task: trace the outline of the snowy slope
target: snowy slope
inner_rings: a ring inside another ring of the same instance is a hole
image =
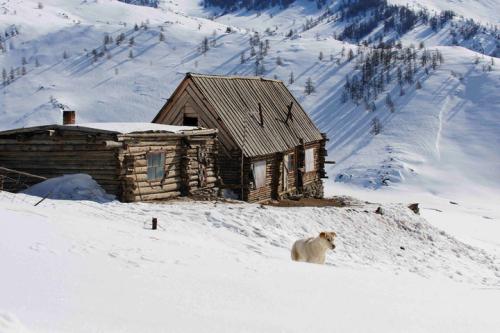
[[[187,71],[194,71],[227,74],[254,74],[254,60],[240,61],[241,52],[250,57],[249,39],[255,30],[269,40],[271,47],[264,61],[266,75],[287,80],[292,72],[296,82],[289,87],[310,112],[320,128],[330,135],[330,157],[339,162],[332,172],[331,178],[377,188],[385,178],[394,183],[427,174],[426,184],[436,184],[436,178],[452,166],[456,171],[446,182],[459,185],[462,179],[495,188],[497,183],[493,174],[498,165],[499,152],[493,144],[499,140],[496,125],[498,121],[498,71],[483,72],[482,68],[489,65],[491,59],[457,47],[439,47],[445,55],[445,64],[423,82],[423,89],[417,92],[411,87],[404,97],[398,97],[398,87],[388,87],[386,91],[393,96],[396,106],[395,114],[388,113],[381,97],[377,102],[377,113],[368,113],[352,103],[339,104],[345,76],[352,74],[355,64],[341,57],[342,49],[357,48],[331,38],[332,25],[324,22],[300,34],[299,38],[291,39],[284,36],[289,29],[299,29],[308,15],[318,15],[318,10],[307,2],[298,2],[282,12],[275,8],[263,14],[242,12],[219,17],[216,22],[184,14],[207,14],[195,1],[163,3],[161,10],[108,1],[102,2],[46,1],[43,9],[38,9],[34,1],[6,2],[3,23],[7,28],[15,24],[20,33],[7,41],[8,52],[0,56],[4,68],[20,68],[22,57],[26,59],[27,73],[1,89],[0,102],[1,129],[61,121],[60,108],[77,109],[79,121],[143,121],[152,118]],[[401,38],[406,45],[424,40],[427,47],[431,48],[449,40],[445,33],[432,34],[428,28],[420,26]],[[115,38],[121,33],[127,35],[121,45],[109,44],[102,56],[92,56],[92,50],[103,51],[102,40],[106,33]],[[216,38],[216,45],[203,55],[198,51],[202,38]],[[382,120],[383,133],[375,138],[370,133],[370,123],[376,117]],[[313,78],[317,93],[305,97],[303,89],[307,77]],[[148,22],[148,29],[135,30],[133,25]],[[458,117],[445,117],[453,107]],[[485,162],[487,167],[477,170],[477,161]],[[233,33],[226,33],[226,26],[232,26]],[[325,60],[317,61],[320,50]],[[166,36],[164,41],[159,40],[160,32]],[[279,56],[283,64],[276,64]],[[268,27],[270,33],[262,33]],[[131,36],[135,44],[130,45]]]
[[[115,121],[147,121],[153,118],[187,71],[223,74],[255,75],[255,57],[251,56],[250,39],[257,30],[262,41],[269,40],[270,48],[263,60],[263,75],[288,81],[293,72],[294,82],[288,86],[323,131],[328,134],[330,159],[338,162],[330,171],[330,180],[352,183],[372,188],[411,182],[432,193],[455,192],[457,187],[498,189],[499,150],[499,73],[494,59],[460,47],[440,46],[450,44],[449,30],[445,28],[435,32],[425,25],[418,25],[400,38],[404,45],[416,45],[423,41],[429,50],[439,49],[444,54],[444,64],[428,75],[421,76],[422,89],[417,91],[414,85],[405,85],[406,94],[399,97],[399,88],[392,83],[375,100],[376,112],[367,112],[365,107],[351,102],[341,103],[345,77],[354,75],[360,55],[347,62],[346,55],[351,48],[356,54],[357,46],[334,39],[332,34],[341,31],[343,22],[323,20],[309,29],[301,30],[305,20],[322,14],[311,1],[299,1],[286,9],[272,8],[261,13],[242,11],[208,19],[216,9],[202,9],[195,0],[162,2],[159,9],[131,5],[116,1],[87,2],[51,0],[45,1],[42,9],[37,8],[37,2],[28,0],[16,1],[4,2],[0,29],[16,29],[19,33],[4,41],[8,51],[0,55],[0,68],[12,69],[15,79],[7,85],[0,87],[0,129],[61,122],[61,109],[77,110],[78,122]],[[496,49],[494,40],[486,38],[480,44],[487,52]],[[304,95],[305,81],[312,78],[316,93]],[[391,95],[395,105],[395,113],[390,113],[384,102],[385,95]],[[382,131],[377,137],[370,133],[375,118],[381,122]],[[210,47],[207,53],[200,52],[201,41],[208,37]],[[114,40],[110,44],[102,45],[106,34]],[[119,46],[116,42],[121,33],[125,37]],[[297,31],[293,38],[286,37],[290,30]],[[27,74],[20,75],[23,65]],[[321,51],[324,59],[317,59]]]
[[[453,10],[458,14],[482,22],[496,25],[496,24],[500,23],[500,12],[498,0],[422,0],[389,0],[390,3],[420,7],[424,7],[434,11]]]
[[[402,205],[383,205],[383,215],[374,214],[377,206],[354,201],[355,206],[350,208],[276,208],[245,204],[204,203],[132,204],[65,201],[48,199],[38,206],[32,206],[40,198],[0,192],[0,234],[10,236],[0,240],[0,261],[5,269],[0,277],[0,332],[20,332],[19,327],[38,332],[157,331],[258,331],[262,332],[337,329],[344,332],[413,331],[495,332],[500,323],[496,314],[497,293],[490,291],[500,284],[500,263],[496,257],[480,249],[463,243],[431,225]],[[291,262],[289,248],[295,239],[316,234],[321,230],[335,230],[339,235],[336,250],[329,253],[326,266]],[[152,215],[159,219],[160,230],[148,230]]]
[[[366,127],[362,133],[353,131],[358,126],[352,124],[352,119],[359,116],[359,109],[349,113],[345,108],[336,112],[342,112],[347,119],[330,126],[330,144],[338,162],[331,172],[338,173],[337,180],[353,182],[370,187],[377,187],[381,185],[381,179],[385,178],[390,182],[399,182],[403,180],[425,182],[425,187],[434,192],[444,189],[454,192],[461,188],[468,191],[476,185],[499,188],[500,184],[497,175],[500,165],[500,155],[498,149],[500,142],[500,108],[500,76],[497,72],[483,72],[480,64],[474,64],[471,60],[475,56],[472,52],[461,49],[442,48],[446,63],[424,82],[422,88],[400,98],[396,103],[396,110],[393,114],[377,110],[380,117],[386,117],[381,134],[377,136],[368,135]],[[320,117],[327,113],[328,105],[312,114]]]

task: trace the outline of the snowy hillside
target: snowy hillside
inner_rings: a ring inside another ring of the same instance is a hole
[[[214,21],[207,19],[216,9],[201,9],[196,1],[168,2],[160,3],[160,8],[142,7],[115,1],[87,2],[50,0],[39,7],[37,1],[5,1],[2,8],[0,26],[7,34],[3,43],[5,52],[0,53],[0,67],[4,72],[0,104],[1,129],[60,122],[62,109],[76,110],[78,122],[113,121],[146,121],[153,118],[187,71],[224,74],[263,75],[284,80],[316,121],[321,130],[327,132],[331,140],[328,146],[331,158],[339,162],[330,175],[331,179],[374,187],[409,180],[415,175],[429,182],[434,181],[428,171],[436,166],[442,173],[449,163],[457,169],[456,176],[447,181],[455,184],[459,178],[476,173],[474,161],[480,159],[487,164],[472,181],[482,184],[498,186],[490,181],[500,158],[496,146],[483,143],[500,141],[500,135],[494,124],[498,119],[498,93],[499,75],[494,59],[457,47],[444,47],[451,43],[448,26],[435,32],[426,24],[419,24],[400,37],[404,47],[415,45],[416,56],[421,58],[420,42],[430,52],[435,52],[436,46],[444,56],[444,64],[426,74],[415,64],[415,79],[410,79],[402,89],[395,84],[397,67],[405,68],[405,63],[394,59],[391,71],[392,77],[376,95],[370,94],[362,99],[342,102],[346,77],[352,78],[360,73],[360,63],[370,50],[353,45],[333,38],[342,34],[346,26],[335,11],[325,16],[324,10],[307,1],[298,1],[285,10],[274,8],[262,13],[242,11],[221,16]],[[458,42],[488,53],[495,52],[497,42],[490,36],[480,34],[481,43],[472,40]],[[314,92],[308,95],[303,92],[309,77]],[[456,160],[466,161],[473,149],[476,160],[457,164]],[[380,135],[374,136],[372,132],[375,123],[379,123]],[[376,39],[378,28],[366,37]],[[388,97],[394,105],[389,108],[386,102]],[[416,82],[423,87],[418,92],[415,87]],[[383,40],[395,37],[388,33]]]
[[[500,24],[499,7],[498,9],[499,4],[497,0],[473,0],[471,1],[465,0],[391,0],[389,2],[401,5],[409,5],[423,7],[433,10],[439,11],[451,9],[460,15],[471,18],[477,21],[494,24]]]

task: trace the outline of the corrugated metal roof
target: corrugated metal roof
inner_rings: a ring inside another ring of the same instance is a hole
[[[220,76],[196,74],[189,73],[187,76],[191,78],[195,85],[218,114],[233,138],[246,156],[251,157],[260,156],[288,150],[299,145],[301,138],[306,143],[322,140],[323,138],[320,132],[309,117],[286,87],[282,81],[253,77]],[[288,107],[292,102],[291,117],[287,122]],[[260,124],[259,103],[262,111],[263,125]]]

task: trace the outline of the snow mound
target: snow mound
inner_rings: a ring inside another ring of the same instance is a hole
[[[90,176],[86,174],[74,174],[70,175],[65,175],[61,177],[53,178],[37,184],[22,192],[34,196],[47,197],[51,199],[64,200],[82,200],[93,201],[101,203],[112,201],[115,197],[106,193],[104,189]]]
[[[0,332],[5,333],[19,333],[28,332],[14,315],[0,312]]]

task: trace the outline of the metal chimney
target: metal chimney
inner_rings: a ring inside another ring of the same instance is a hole
[[[262,107],[261,103],[258,103],[259,113],[260,122],[260,126],[264,126],[264,121],[263,116]]]
[[[76,112],[74,111],[63,111],[63,125],[72,125],[76,123]]]

